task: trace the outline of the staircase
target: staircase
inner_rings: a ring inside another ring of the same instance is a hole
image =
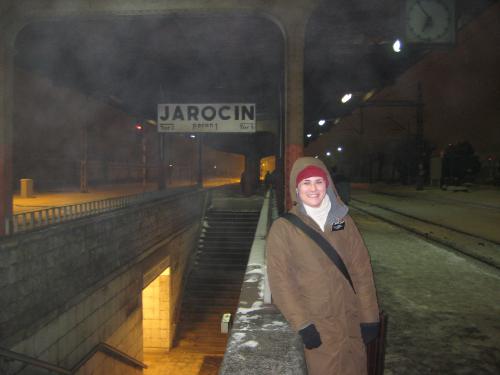
[[[220,333],[220,323],[223,314],[229,312],[234,316],[239,300],[240,291],[259,216],[259,211],[234,211],[218,209],[210,209],[205,217],[203,231],[199,241],[193,268],[188,278],[181,309],[181,313],[176,340],[176,349],[188,352],[203,353],[207,355],[224,355],[228,335]]]

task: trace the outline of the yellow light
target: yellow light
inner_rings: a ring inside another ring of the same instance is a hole
[[[363,97],[363,101],[366,101],[370,99],[375,93],[375,89],[372,89],[372,90],[366,93]]]

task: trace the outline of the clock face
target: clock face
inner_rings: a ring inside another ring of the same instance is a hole
[[[414,42],[443,43],[452,42],[454,37],[454,16],[453,1],[447,0],[408,0],[406,6],[406,31],[407,41]]]

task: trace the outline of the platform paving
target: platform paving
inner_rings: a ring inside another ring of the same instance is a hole
[[[26,198],[21,197],[17,191],[13,196],[13,210],[14,214],[67,205],[119,197],[154,191],[158,190],[158,185],[155,183],[149,183],[144,186],[140,183],[130,183],[128,184],[106,185],[89,187],[88,192],[83,193],[76,189],[66,189],[47,191],[35,191],[32,197]],[[223,178],[204,180],[204,187],[212,187],[238,183],[238,179]],[[168,185],[167,189],[172,188],[180,188],[184,187],[195,186],[191,181],[177,181]]]

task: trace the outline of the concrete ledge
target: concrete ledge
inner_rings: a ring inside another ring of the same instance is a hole
[[[264,201],[242,288],[239,305],[229,339],[224,358],[219,375],[230,375],[239,374],[243,375],[266,374],[295,375],[302,375],[307,374],[302,343],[296,333],[292,331],[284,318],[273,304],[265,304],[264,297],[267,284],[265,273],[265,256],[264,252],[265,238],[269,222],[270,198],[268,193]]]

